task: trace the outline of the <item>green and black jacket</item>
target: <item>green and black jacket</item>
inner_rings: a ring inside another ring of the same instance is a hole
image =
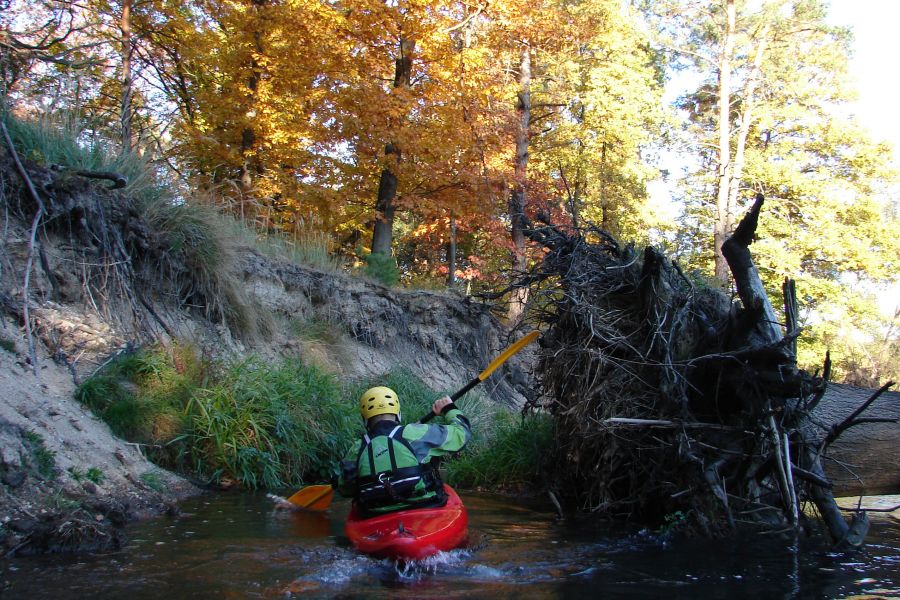
[[[338,490],[342,495],[355,498],[364,511],[375,514],[438,504],[443,500],[443,487],[435,467],[438,458],[461,451],[472,436],[470,422],[454,404],[449,404],[442,413],[446,424],[429,424],[413,423],[403,426],[391,421],[379,421],[350,448],[341,462]]]

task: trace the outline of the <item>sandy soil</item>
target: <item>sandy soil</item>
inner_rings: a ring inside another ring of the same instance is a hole
[[[145,459],[138,448],[113,436],[108,427],[73,399],[75,387],[71,373],[43,353],[39,354],[37,376],[28,361],[27,345],[18,327],[4,319],[0,325],[0,339],[14,344],[15,349],[0,349],[0,547],[6,554],[116,547],[122,541],[121,528],[130,519],[173,511],[175,500],[200,491],[187,481],[154,465]]]

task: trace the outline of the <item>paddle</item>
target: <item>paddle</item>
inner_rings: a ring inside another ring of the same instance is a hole
[[[287,500],[298,508],[311,511],[324,511],[330,506],[333,496],[334,490],[331,485],[311,485],[303,488],[291,496]],[[533,341],[540,335],[538,331],[532,331],[507,348],[488,365],[480,374],[451,396],[451,400],[455,402],[474,387],[488,378],[492,373],[512,356],[518,352],[525,346]],[[432,411],[420,419],[419,423],[425,423],[437,415]]]
[[[303,488],[288,498],[287,501],[299,508],[311,511],[325,511],[330,506],[334,493],[333,486],[325,484],[308,486]]]
[[[508,347],[498,356],[475,378],[469,382],[462,388],[449,397],[454,402],[460,398],[474,387],[488,378],[491,374],[511,357],[537,338],[541,334],[537,331],[532,331]],[[426,423],[437,415],[432,411],[422,417],[419,421],[421,423]]]

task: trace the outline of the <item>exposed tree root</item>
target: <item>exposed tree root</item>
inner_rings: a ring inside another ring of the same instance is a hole
[[[826,432],[808,419],[824,390],[826,379],[797,369],[794,346],[798,332],[789,305],[786,333],[769,302],[749,252],[763,198],[759,200],[724,246],[741,302],[733,304],[721,290],[691,282],[676,265],[648,246],[640,255],[631,247],[623,247],[606,232],[590,228],[569,232],[548,224],[528,230],[529,237],[549,250],[541,266],[516,285],[534,287],[534,316],[549,328],[543,338],[539,371],[546,396],[538,403],[558,417],[558,486],[579,509],[660,521],[679,510],[703,533],[719,534],[747,521],[772,530],[797,529],[805,517],[803,505],[812,501],[836,544],[860,545],[868,524],[862,512],[849,525],[840,514],[820,462],[824,448],[848,426],[865,421],[857,414]]]

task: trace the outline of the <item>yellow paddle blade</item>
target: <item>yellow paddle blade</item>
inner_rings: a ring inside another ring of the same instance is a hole
[[[315,485],[305,487],[286,499],[291,503],[296,506],[303,509],[313,511],[322,511],[327,510],[331,503],[334,493],[334,488],[330,485]]]
[[[497,357],[478,375],[478,380],[483,381],[488,377],[507,360],[525,346],[533,341],[540,335],[540,331],[532,331],[516,342],[508,347],[504,352]]]

